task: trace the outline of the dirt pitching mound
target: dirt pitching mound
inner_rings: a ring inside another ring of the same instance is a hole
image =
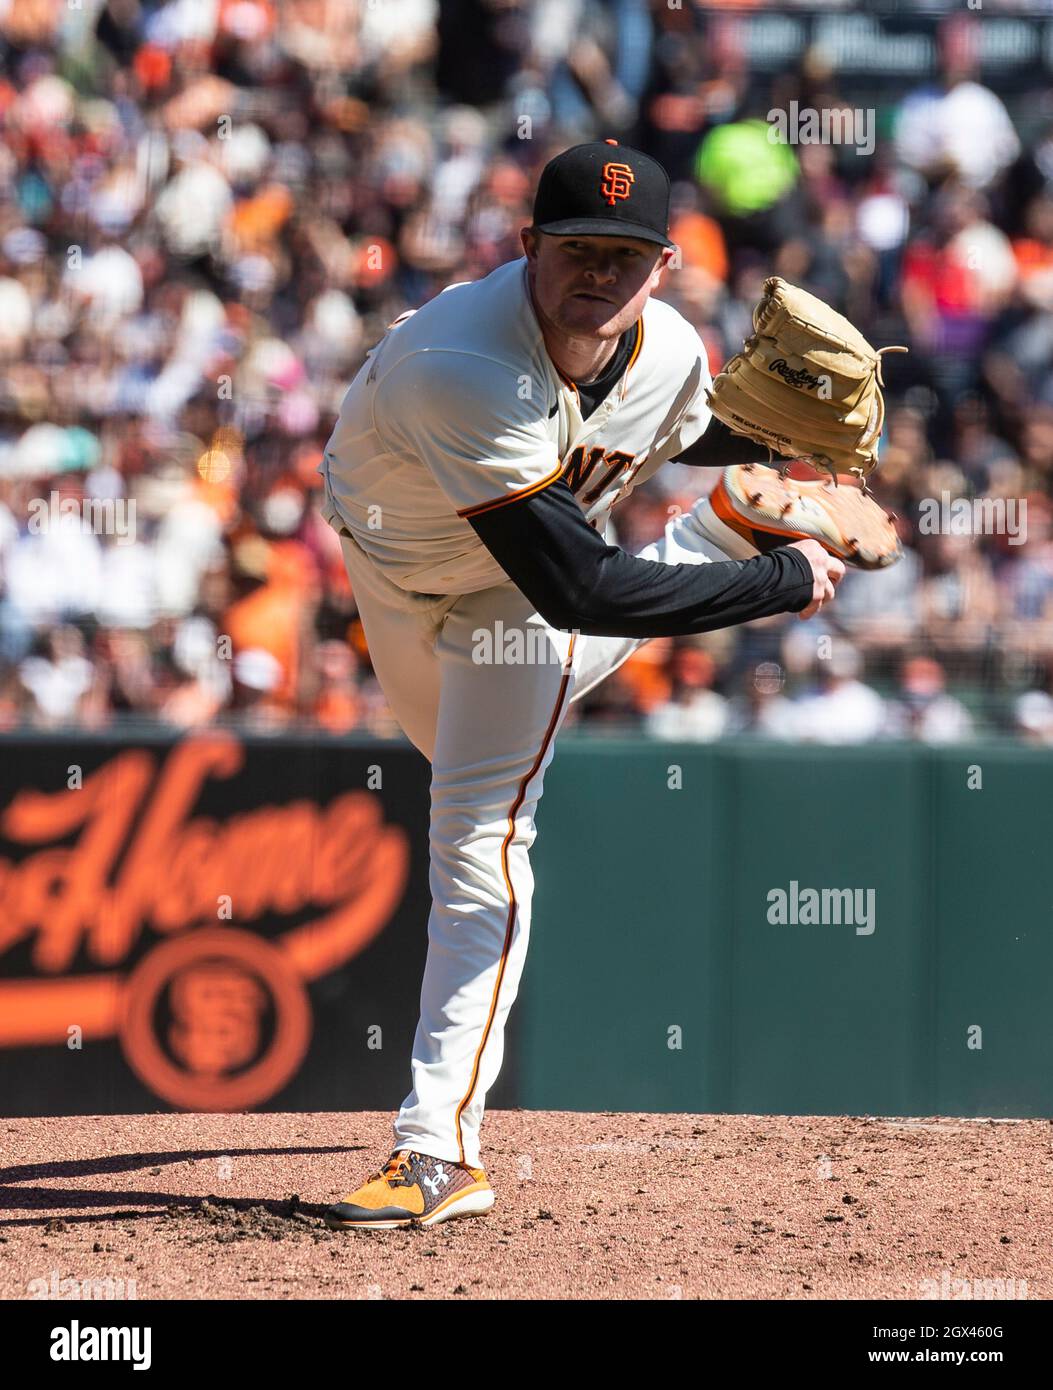
[[[374,1113],[121,1116],[0,1120],[0,1298],[565,1298],[957,1299],[1048,1298],[1053,1287],[1053,1132],[1046,1121],[596,1114],[492,1111],[484,1124],[484,1160],[498,1202],[490,1215],[423,1230],[330,1232],[321,1211],[375,1171],[391,1149],[391,1115]]]

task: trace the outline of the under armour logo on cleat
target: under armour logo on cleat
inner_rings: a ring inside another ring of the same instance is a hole
[[[425,1184],[430,1190],[433,1196],[438,1194],[441,1185],[447,1185],[450,1181],[450,1177],[446,1172],[442,1163],[437,1164],[434,1177],[425,1176],[423,1180]]]

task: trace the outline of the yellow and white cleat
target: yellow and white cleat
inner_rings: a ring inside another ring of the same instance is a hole
[[[454,1218],[484,1214],[494,1206],[494,1195],[483,1170],[404,1149],[394,1152],[383,1169],[356,1191],[325,1210],[325,1222],[331,1229],[386,1229],[410,1226],[432,1226]]]

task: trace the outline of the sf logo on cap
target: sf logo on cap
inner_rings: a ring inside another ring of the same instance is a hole
[[[613,206],[617,199],[625,199],[629,196],[635,177],[631,167],[624,163],[609,162],[604,165],[601,187],[601,193],[609,204]]]

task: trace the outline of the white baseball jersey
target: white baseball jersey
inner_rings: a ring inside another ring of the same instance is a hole
[[[623,379],[587,419],[582,420],[577,390],[550,361],[529,295],[525,258],[504,265],[480,281],[452,285],[423,307],[402,316],[371,352],[348,390],[319,471],[326,475],[337,519],[391,582],[403,590],[432,594],[468,594],[505,582],[506,576],[469,524],[472,516],[532,495],[563,476],[591,524],[602,532],[613,506],[664,462],[687,449],[704,431],[711,417],[705,394],[711,382],[704,345],[692,326],[668,304],[650,298],[635,329],[636,339]]]

